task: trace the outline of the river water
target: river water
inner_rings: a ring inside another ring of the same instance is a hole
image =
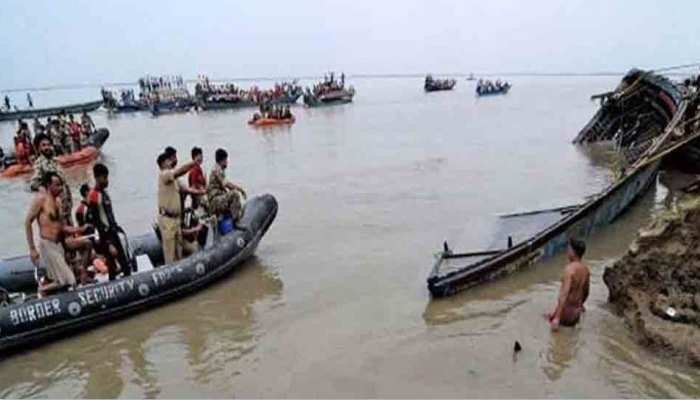
[[[228,277],[201,292],[155,309],[0,360],[0,397],[598,397],[700,397],[700,373],[675,360],[654,354],[637,344],[627,328],[606,304],[607,290],[602,281],[603,268],[624,252],[636,233],[662,205],[669,192],[660,184],[619,220],[588,241],[587,261],[592,268],[592,286],[585,319],[578,327],[551,334],[541,315],[554,304],[564,259],[561,255],[504,279],[443,300],[431,300],[424,282],[444,239],[456,250],[474,250],[490,245],[499,224],[497,214],[573,204],[606,186],[610,175],[604,150],[582,151],[569,143],[597,108],[588,96],[615,86],[617,77],[541,78],[517,78],[509,95],[475,99],[471,82],[460,81],[453,92],[424,94],[420,78],[368,79],[352,81],[358,93],[354,104],[322,109],[294,108],[298,123],[290,127],[256,130],[245,125],[251,110],[180,114],[153,118],[144,113],[111,117],[97,111],[95,122],[112,133],[103,150],[103,161],[111,168],[110,189],[118,220],[132,235],[147,231],[154,218],[156,154],[167,145],[176,146],[183,161],[193,145],[203,146],[208,170],[216,147],[225,147],[230,153],[229,177],[245,186],[249,194],[269,192],[279,199],[279,215],[253,258]],[[26,252],[21,223],[30,196],[23,180],[0,181],[0,225],[5,227],[0,246],[5,256]],[[35,103],[96,98],[97,89],[34,94]],[[85,169],[69,172],[74,188],[89,178]],[[0,125],[0,142],[9,143],[14,124]],[[520,341],[524,350],[513,359],[513,341]]]

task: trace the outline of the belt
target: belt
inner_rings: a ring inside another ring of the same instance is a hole
[[[175,219],[179,219],[181,215],[180,213],[175,213],[165,209],[161,208],[159,210],[159,215],[169,218]]]

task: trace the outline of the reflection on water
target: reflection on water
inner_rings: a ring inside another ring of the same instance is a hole
[[[581,345],[581,329],[579,325],[568,329],[563,329],[559,332],[551,334],[545,357],[546,362],[541,366],[542,370],[551,382],[559,380],[564,372],[569,366],[574,359]],[[581,323],[585,322],[583,317]]]
[[[195,386],[210,386],[214,382],[225,382],[237,373],[232,363],[245,358],[264,335],[264,331],[256,323],[256,308],[262,301],[269,307],[280,300],[283,284],[276,275],[254,258],[228,277],[199,293],[175,303],[146,311],[136,316],[41,347],[34,351],[16,354],[0,363],[0,375],[5,383],[13,382],[12,387],[5,387],[0,393],[0,397],[115,397],[119,396],[136,397],[173,396],[171,385],[183,384],[183,379]],[[60,382],[73,382],[64,387]],[[174,308],[178,309],[176,313],[170,312]]]

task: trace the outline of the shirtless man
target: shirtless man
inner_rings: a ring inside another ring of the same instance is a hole
[[[585,311],[584,304],[589,294],[589,271],[586,265],[581,261],[586,249],[585,242],[574,239],[570,239],[568,244],[567,253],[568,263],[565,268],[562,278],[562,282],[556,307],[554,311],[547,315],[552,330],[557,330],[560,325],[565,326],[573,326],[577,324],[580,318],[581,314]]]
[[[51,290],[68,286],[73,288],[76,284],[76,279],[72,269],[68,266],[65,256],[64,243],[71,248],[77,248],[86,245],[87,241],[71,240],[69,244],[66,236],[84,233],[83,232],[90,227],[86,226],[78,228],[64,224],[58,203],[58,199],[64,186],[57,173],[49,171],[42,178],[42,186],[44,190],[37,192],[31,202],[25,221],[26,238],[30,252],[30,257],[33,263],[38,266],[40,257],[46,265],[47,277],[51,283],[39,287],[44,292]],[[36,219],[38,223],[40,235],[38,252],[35,245],[32,225]]]

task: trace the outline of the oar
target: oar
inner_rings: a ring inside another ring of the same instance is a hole
[[[510,218],[524,216],[534,215],[546,213],[555,212],[567,213],[573,211],[581,206],[577,204],[575,205],[562,206],[553,208],[537,210],[521,212],[505,214],[498,214],[499,218]]]

